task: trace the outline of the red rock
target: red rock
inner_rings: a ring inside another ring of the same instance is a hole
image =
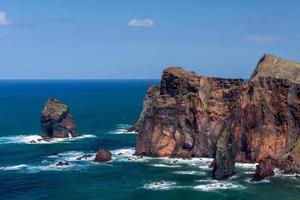
[[[256,169],[253,181],[258,181],[262,180],[267,177],[274,176],[274,161],[271,156],[269,156],[265,158],[260,160],[258,166],[257,164]]]
[[[112,160],[112,156],[111,152],[108,152],[110,151],[104,149],[100,149],[99,151],[98,149],[96,156],[94,160],[94,162],[107,162]]]

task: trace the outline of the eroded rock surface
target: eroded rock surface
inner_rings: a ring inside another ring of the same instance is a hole
[[[211,78],[199,76],[192,72],[188,72],[178,67],[170,67],[163,72],[162,78],[160,86],[150,86],[145,97],[143,110],[139,119],[134,127],[140,134],[138,135],[136,153],[139,155],[162,156],[190,157],[194,156],[201,157],[213,157],[215,154],[216,144],[224,119],[229,113],[231,105],[238,97],[243,90],[244,84],[243,80],[239,79],[229,79]]]
[[[70,115],[68,106],[60,102],[55,98],[50,98],[47,102],[42,112],[41,121],[41,127],[42,131],[41,135],[44,139],[51,138],[60,138],[73,137],[78,136],[75,124],[71,114]]]
[[[280,74],[281,70],[279,65],[275,72],[271,66],[271,71],[269,75],[265,69],[261,70],[260,67],[268,66],[273,63],[280,63],[286,71],[291,62],[282,60],[274,56],[269,55],[265,55],[260,61],[252,78],[249,82],[246,89],[233,105],[231,113],[225,121],[227,131],[220,134],[227,134],[229,138],[228,151],[216,151],[220,154],[216,157],[222,157],[230,155],[235,157],[235,161],[227,160],[227,166],[232,166],[232,162],[258,162],[269,155],[276,160],[281,160],[283,156],[289,152],[299,137],[300,117],[300,86],[297,82],[297,78],[294,76],[289,79],[285,79],[288,73]],[[217,170],[226,171],[232,171],[227,169],[217,168],[212,173],[221,173]],[[217,158],[216,163],[217,166],[223,165],[223,160],[218,161]],[[224,177],[231,175],[227,174]],[[263,71],[261,75],[260,71]]]
[[[220,179],[228,177],[234,173],[234,162],[259,162],[270,155],[277,162],[276,166],[281,166],[286,172],[299,170],[299,157],[300,151],[296,144],[300,134],[300,64],[284,60],[266,53],[260,60],[248,83],[244,83],[241,79],[226,79],[212,78],[199,76],[193,72],[189,72],[177,67],[168,68],[163,73],[160,86],[150,86],[145,97],[143,110],[138,121],[133,128],[138,131],[136,153],[142,155],[156,156],[191,157],[214,157],[213,170],[213,178]]]

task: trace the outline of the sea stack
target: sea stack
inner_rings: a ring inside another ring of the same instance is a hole
[[[78,136],[75,124],[71,114],[69,113],[69,109],[67,105],[62,103],[56,99],[57,98],[51,97],[47,102],[42,112],[41,119],[41,131],[42,131],[41,135],[44,139],[55,138],[61,138],[74,137]]]
[[[265,54],[259,61],[248,83],[240,79],[225,79],[200,76],[193,72],[189,72],[177,67],[171,67],[164,70],[159,86],[150,86],[145,97],[143,109],[138,120],[132,128],[138,132],[136,151],[137,155],[182,157],[186,158],[193,157],[207,157],[214,158],[212,176],[216,179],[224,179],[234,174],[235,162],[256,163],[269,156],[274,159],[274,163],[289,172],[293,172],[299,169],[300,165],[297,156],[300,151],[298,140],[300,136],[300,64],[282,59],[270,54]]]

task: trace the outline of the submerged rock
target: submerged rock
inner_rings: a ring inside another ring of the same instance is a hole
[[[61,161],[57,163],[56,166],[68,166],[70,164],[67,162],[63,162]]]
[[[100,149],[99,151],[98,149],[96,156],[94,160],[94,162],[107,162],[112,160],[112,156],[111,152],[105,149]]]
[[[189,72],[177,67],[171,67],[163,71],[160,86],[150,86],[145,97],[142,111],[138,120],[131,130],[135,130],[139,133],[137,137],[136,155],[180,157],[186,158],[193,157],[210,157],[214,159],[212,176],[217,179],[226,178],[234,174],[234,162],[258,162],[269,155],[276,160],[286,164],[286,171],[294,171],[298,165],[298,149],[293,147],[300,135],[300,64],[284,60],[266,53],[260,60],[248,83],[244,83],[242,79],[224,79],[199,76],[193,72]]]
[[[74,137],[78,136],[77,132],[76,131],[76,127],[71,114],[70,115],[68,106],[60,102],[55,98],[53,97],[48,100],[42,112],[41,121],[41,127],[42,131],[41,135],[44,139],[51,138],[61,138]]]
[[[85,160],[93,156],[94,155],[88,154],[84,154],[86,155],[81,156],[75,159],[77,160],[81,160],[85,159]]]

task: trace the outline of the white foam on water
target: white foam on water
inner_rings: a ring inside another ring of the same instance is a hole
[[[62,160],[71,162],[80,161],[92,161],[95,157],[95,153],[87,153],[80,151],[69,151],[67,152],[60,153],[58,154],[53,156],[49,156],[51,159],[51,157],[56,158],[57,156],[58,160],[60,159],[64,159]],[[83,158],[79,160],[78,158],[83,157],[81,156],[83,156],[87,155],[91,155],[86,158]]]
[[[222,181],[211,181],[210,183],[196,186],[194,188],[195,190],[208,191],[220,190],[237,189],[243,189],[246,187],[241,185],[228,182]],[[198,180],[197,182],[199,182]]]
[[[135,151],[135,148],[122,148],[124,149],[119,149],[111,151],[112,155],[112,157],[113,161],[128,162],[146,162],[153,158],[142,156],[138,156],[134,155]]]
[[[204,175],[207,173],[200,171],[176,171],[174,172],[173,173],[173,174],[184,175]]]
[[[155,158],[167,164],[172,164],[179,165],[177,164],[184,165],[195,166],[205,170],[210,170],[209,166],[213,159],[209,158],[193,158],[189,159],[175,158],[161,157],[163,158]]]
[[[253,181],[252,178],[249,178],[245,180],[247,183],[254,184],[260,184],[272,182],[268,179],[264,179],[259,181]]]
[[[242,171],[244,172],[240,172],[248,175],[254,175],[255,173],[255,171]]]
[[[119,124],[115,125],[116,127],[117,128],[109,133],[111,134],[139,134],[135,131],[128,131],[128,129],[132,126],[129,124]]]
[[[24,171],[31,172],[48,171],[55,171],[62,170],[64,169],[74,167],[71,164],[62,166],[56,166],[56,164],[42,165],[31,165],[21,164],[19,165],[10,166],[4,167],[0,167],[0,170],[9,171]]]
[[[256,169],[256,165],[259,163],[237,163],[236,162],[235,167],[243,169],[251,169],[255,170]]]
[[[275,175],[273,176],[275,177],[285,178],[298,179],[297,176],[300,176],[300,174],[295,173],[289,174],[284,174],[284,172],[282,170],[276,169],[274,171]]]
[[[2,167],[0,167],[0,170],[9,171],[13,171],[23,169],[28,167],[28,165],[24,164],[19,164],[21,165],[17,165]]]
[[[139,134],[135,131],[128,131],[128,129],[125,129],[121,128],[116,130],[115,130],[111,133],[114,134]]]
[[[66,142],[79,140],[87,138],[93,138],[97,137],[95,135],[87,134],[86,135],[82,135],[77,137],[59,138],[48,139],[44,139],[39,135],[20,135],[10,136],[0,137],[0,145],[3,144],[11,144],[16,143],[16,144],[20,143],[31,144],[50,144],[62,142]]]
[[[159,164],[152,164],[150,165],[154,167],[169,168],[179,168],[183,166],[177,165],[173,165]]]
[[[142,187],[145,189],[152,190],[168,190],[178,188],[178,186],[176,186],[176,182],[168,181],[158,181],[156,182],[152,182],[148,184],[146,184]]]

